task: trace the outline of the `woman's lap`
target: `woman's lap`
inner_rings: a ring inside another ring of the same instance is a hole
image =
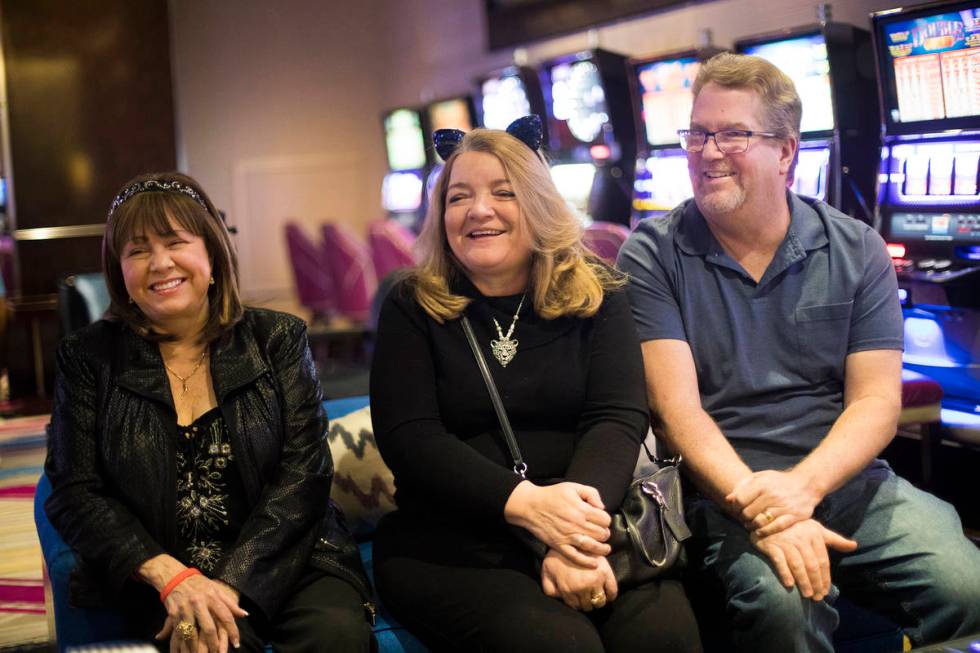
[[[606,608],[587,615],[567,607],[561,601],[544,595],[532,555],[514,538],[502,530],[457,530],[443,525],[423,524],[394,512],[383,520],[375,535],[374,554],[376,584],[387,608],[434,650],[516,651],[629,651],[642,644],[644,650],[699,651],[696,625],[682,587],[677,582],[655,583],[624,593]]]

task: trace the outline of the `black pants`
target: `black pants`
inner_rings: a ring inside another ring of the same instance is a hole
[[[345,581],[311,569],[299,582],[291,597],[285,602],[273,620],[267,620],[257,607],[242,600],[242,607],[251,614],[248,618],[236,619],[241,639],[240,653],[263,653],[266,642],[278,653],[296,653],[326,651],[341,653],[367,653],[375,648],[370,625],[367,621],[361,596],[355,588]],[[142,639],[151,639],[162,627],[166,614],[155,592],[145,584],[131,589],[134,600],[138,595],[140,600],[131,602],[125,611],[128,625],[133,628],[132,637]],[[160,650],[169,651],[169,641],[155,643]]]
[[[696,622],[680,581],[670,580],[651,583],[622,593],[603,609],[586,614],[567,607],[562,601],[544,595],[532,555],[502,527],[465,529],[433,523],[395,511],[383,519],[374,537],[375,578],[383,601],[396,617],[434,651],[491,651],[548,653],[664,651],[689,653],[701,651]]]

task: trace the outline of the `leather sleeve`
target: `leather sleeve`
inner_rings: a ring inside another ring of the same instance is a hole
[[[162,546],[152,538],[139,520],[114,496],[101,475],[97,413],[100,402],[98,369],[108,367],[108,362],[92,352],[85,342],[69,336],[57,350],[55,394],[45,471],[52,485],[52,493],[45,503],[45,511],[50,521],[63,538],[85,561],[112,596],[145,560],[164,552]]]
[[[322,393],[308,342],[305,325],[299,320],[279,317],[265,335],[257,328],[256,337],[268,358],[281,407],[283,442],[281,456],[273,477],[265,482],[258,501],[242,529],[234,548],[216,575],[248,597],[269,616],[274,615],[307,567],[320,522],[325,514],[333,472],[332,460],[326,442],[328,423],[322,404]],[[247,433],[250,424],[242,423],[239,427]]]

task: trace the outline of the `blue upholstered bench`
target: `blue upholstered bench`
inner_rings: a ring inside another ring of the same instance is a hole
[[[390,474],[381,461],[371,431],[367,397],[354,397],[324,402],[331,423],[328,439],[335,467],[335,475],[332,496],[344,510],[350,526],[360,541],[360,551],[366,569],[373,582],[373,562],[370,535],[379,517],[394,507]],[[121,616],[114,611],[81,609],[70,606],[68,602],[69,576],[76,563],[75,555],[48,521],[43,511],[43,504],[51,490],[48,480],[42,474],[35,498],[35,518],[45,561],[50,576],[57,638],[60,649],[71,646],[118,640],[122,631]],[[840,653],[888,653],[902,650],[902,632],[897,626],[843,601],[837,605],[841,610],[841,625],[835,637],[835,648]],[[380,653],[426,653],[427,649],[379,604],[374,631]],[[726,645],[714,649],[707,641],[708,650],[729,650]],[[699,621],[708,616],[699,613]]]
[[[339,499],[363,539],[359,546],[365,567],[373,582],[372,546],[369,537],[372,524],[386,508],[390,508],[390,492],[382,490],[383,500],[377,496],[378,479],[378,458],[372,435],[362,429],[368,400],[366,396],[324,402],[332,424],[329,439],[337,470],[343,481]],[[48,479],[42,473],[35,496],[35,520],[44,558],[51,584],[56,633],[59,649],[101,642],[118,641],[124,631],[121,615],[113,610],[82,609],[71,606],[68,599],[69,577],[76,564],[75,554],[48,521],[42,506],[52,490]],[[380,653],[427,653],[427,649],[410,633],[393,619],[383,605],[379,605],[374,631]],[[365,516],[351,501],[368,504],[370,515]],[[348,416],[353,420],[361,419],[353,424],[345,423]]]

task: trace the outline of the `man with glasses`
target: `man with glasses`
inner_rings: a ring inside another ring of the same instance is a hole
[[[695,535],[692,551],[696,569],[722,586],[732,644],[742,651],[831,651],[838,615],[833,604],[839,592],[899,623],[916,645],[980,631],[980,552],[964,537],[954,508],[898,478],[877,456],[894,435],[901,402],[902,321],[894,272],[881,237],[866,225],[822,203],[790,192],[800,135],[801,102],[790,79],[762,58],[722,53],[703,65],[695,82],[690,129],[680,131],[695,195],[664,218],[644,221],[623,248],[618,264],[630,275],[629,293],[643,348],[649,399],[664,443],[682,456],[693,487],[688,496],[688,520]]]

